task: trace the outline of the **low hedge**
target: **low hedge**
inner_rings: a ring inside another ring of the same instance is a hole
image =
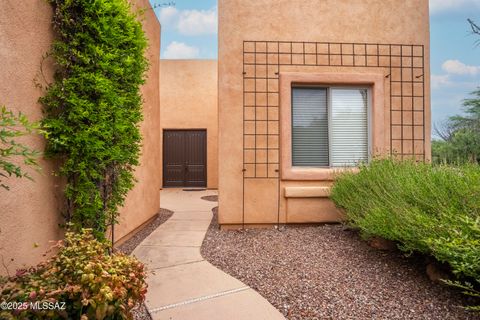
[[[447,166],[435,166],[425,163],[416,163],[412,161],[402,161],[391,159],[379,159],[361,167],[358,173],[349,172],[340,175],[337,179],[332,191],[332,198],[336,205],[345,210],[348,223],[359,228],[364,237],[376,236],[397,242],[401,250],[408,252],[418,252],[435,257],[438,261],[447,263],[458,278],[480,283],[480,167],[475,165],[466,165],[457,167]],[[474,285],[466,284],[466,290],[475,295]]]
[[[86,229],[79,233],[67,233],[65,240],[59,244],[59,250],[57,254],[47,261],[27,270],[19,270],[15,276],[8,279],[0,279],[0,302],[6,305],[16,306],[15,310],[5,311],[0,310],[0,319],[79,319],[83,320],[92,319],[132,319],[132,309],[144,301],[147,287],[145,280],[144,265],[134,258],[120,253],[108,254],[108,244],[95,240],[91,230]]]

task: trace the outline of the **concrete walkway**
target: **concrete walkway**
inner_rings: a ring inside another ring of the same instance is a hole
[[[174,211],[173,216],[152,233],[137,247],[133,253],[139,259],[144,262],[150,271],[147,281],[149,286],[146,301],[147,308],[154,319],[223,320],[239,320],[284,319],[281,313],[255,291],[238,280],[228,275],[204,260],[200,253],[200,248],[212,217],[212,209],[217,203],[200,199],[206,195],[215,195],[216,191],[183,191],[179,189],[164,189],[161,193],[161,207]]]

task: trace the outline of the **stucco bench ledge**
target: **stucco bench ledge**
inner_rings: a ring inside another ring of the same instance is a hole
[[[285,187],[285,197],[288,198],[327,198],[330,196],[331,192],[331,188],[329,187]]]

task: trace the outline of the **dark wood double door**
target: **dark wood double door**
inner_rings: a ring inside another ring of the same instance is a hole
[[[206,155],[207,148],[206,143],[206,130],[164,130],[163,135],[163,187],[206,187],[207,172],[206,165],[207,156]]]

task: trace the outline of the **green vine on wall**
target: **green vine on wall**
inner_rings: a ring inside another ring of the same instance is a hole
[[[24,114],[19,112],[16,114],[4,106],[0,106],[0,189],[10,190],[6,180],[10,177],[33,179],[27,171],[21,165],[39,170],[38,159],[41,153],[18,141],[19,138],[33,133],[37,128],[37,124],[30,122]]]
[[[44,109],[43,126],[47,140],[46,155],[62,160],[60,175],[66,178],[65,196],[66,200],[65,218],[74,229],[92,228],[97,238],[103,239],[109,223],[115,223],[119,208],[124,204],[125,197],[134,184],[134,168],[138,165],[141,144],[140,123],[142,119],[142,98],[140,91],[149,64],[145,56],[147,40],[138,17],[127,0],[49,0],[54,10],[52,22],[57,37],[53,44],[51,54],[56,62],[55,81],[48,86],[46,95],[40,99]]]

